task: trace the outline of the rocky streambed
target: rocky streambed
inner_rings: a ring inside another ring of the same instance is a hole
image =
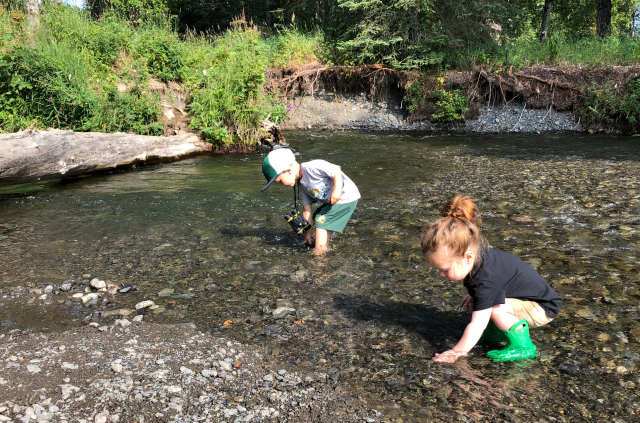
[[[260,155],[195,158],[178,163],[83,180],[70,185],[40,184],[1,193],[0,247],[3,259],[0,271],[0,321],[2,325],[2,388],[18,389],[22,377],[35,381],[19,395],[32,395],[27,402],[13,396],[0,414],[18,422],[34,404],[47,413],[54,404],[68,421],[108,413],[110,418],[143,414],[147,421],[196,421],[208,409],[211,421],[235,421],[252,413],[254,421],[319,421],[325,415],[340,421],[418,422],[423,421],[635,421],[640,410],[638,368],[640,364],[640,260],[638,253],[640,195],[637,139],[595,136],[435,136],[431,134],[337,134],[302,132],[287,137],[302,161],[321,158],[340,164],[364,194],[345,232],[332,238],[333,251],[323,259],[313,256],[289,230],[281,215],[291,207],[291,192],[280,188],[261,195]],[[493,345],[480,345],[469,358],[448,366],[429,361],[434,353],[453,346],[470,317],[458,308],[465,289],[440,279],[420,257],[419,236],[425,225],[436,217],[442,203],[458,192],[475,196],[483,214],[485,234],[492,246],[510,251],[532,264],[564,299],[563,311],[551,325],[531,332],[540,353],[535,361],[496,364],[484,356]],[[127,397],[101,402],[113,391],[89,386],[96,378],[72,379],[74,373],[95,362],[97,378],[120,383],[125,371],[132,371],[133,386]],[[82,360],[75,354],[38,362],[57,344],[89,354],[98,349],[104,356]],[[70,383],[99,400],[78,406],[81,415],[71,413],[77,392],[64,399],[61,385]],[[268,374],[285,386],[285,404],[270,401]],[[152,372],[170,368],[166,382],[151,382]],[[255,405],[233,399],[246,398],[249,384],[255,391]],[[211,405],[192,405],[204,395],[212,399]],[[207,386],[229,392],[228,401]],[[302,392],[313,386],[314,404]],[[30,374],[27,365],[36,365],[42,372]],[[183,391],[171,393],[166,386],[180,386]],[[235,407],[239,414],[225,417]]]
[[[101,326],[97,323],[62,334],[28,334],[17,330],[1,336],[0,358],[4,367],[0,383],[3,393],[0,403],[0,421],[41,422],[139,422],[230,421],[239,422],[262,421],[377,421],[380,413],[366,407],[361,400],[345,394],[330,375],[308,371],[294,372],[281,368],[260,349],[197,332],[194,325],[162,326],[144,323],[140,317],[134,320],[118,319],[113,324]]]
[[[291,102],[293,109],[287,113],[287,120],[280,126],[285,130],[314,130],[343,131],[347,130],[388,131],[446,131],[450,132],[492,134],[501,133],[560,134],[585,132],[585,128],[571,111],[558,111],[551,107],[543,109],[533,109],[524,104],[511,102],[504,104],[497,103],[483,104],[479,109],[479,115],[462,123],[450,124],[434,123],[427,120],[416,122],[408,121],[402,97],[390,95],[382,101],[380,99],[371,101],[365,93],[357,94],[350,93],[337,94],[327,91],[322,91],[312,96],[302,96],[294,98]]]

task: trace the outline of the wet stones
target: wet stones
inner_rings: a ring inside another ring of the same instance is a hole
[[[90,285],[94,288],[98,290],[101,290],[106,288],[106,282],[98,279],[99,278],[95,278],[90,281]]]
[[[135,305],[136,310],[140,310],[154,306],[155,304],[154,302],[150,300],[146,300],[138,303]]]
[[[559,370],[563,373],[576,376],[581,376],[586,377],[594,375],[596,372],[594,368],[585,363],[579,362],[574,360],[570,360],[563,363],[559,365]]]

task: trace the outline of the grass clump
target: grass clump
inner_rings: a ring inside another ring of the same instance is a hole
[[[595,125],[603,127],[610,127],[616,124],[620,125],[627,130],[634,132],[640,132],[640,79],[629,81],[626,86],[618,89],[614,86],[614,82],[608,81],[599,86],[595,83],[584,89],[584,100],[578,107],[578,112],[583,119],[585,124],[590,126]]]
[[[531,31],[515,39],[504,39],[501,45],[479,51],[472,55],[470,61],[466,66],[501,64],[507,66],[519,67],[540,64],[563,66],[572,66],[581,65],[586,66],[631,65],[637,64],[640,56],[640,39],[623,35],[613,35],[602,38],[594,34],[578,37],[574,37],[561,33],[552,35],[544,42],[540,42],[535,32]]]
[[[262,86],[265,80],[264,74],[268,68],[268,47],[261,39],[256,27],[244,23],[240,23],[216,40],[212,55],[213,64],[202,73],[206,76],[201,85],[191,92],[192,101],[190,105],[191,127],[203,132],[210,141],[219,144],[231,143],[235,136],[244,143],[256,140],[259,126],[262,119],[268,117],[276,123],[284,117],[285,113],[284,105],[278,103],[276,98],[265,93]]]
[[[318,62],[321,55],[323,38],[322,33],[318,32],[307,34],[301,32],[293,28],[281,31],[265,40],[270,49],[269,56],[271,67],[278,68],[297,68],[310,63]]]
[[[88,86],[89,72],[86,58],[66,44],[53,42],[41,43],[34,46],[21,46],[0,56],[0,128],[12,132],[30,126],[68,128],[80,130],[89,118],[97,99]]]
[[[87,131],[106,132],[126,132],[139,134],[160,136],[163,132],[163,124],[157,120],[162,111],[160,105],[160,95],[146,92],[141,85],[137,85],[125,92],[119,92],[115,86],[111,86],[106,90],[94,109],[91,117],[82,129]]]

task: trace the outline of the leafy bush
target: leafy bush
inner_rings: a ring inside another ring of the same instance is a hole
[[[321,49],[322,38],[320,33],[305,34],[292,27],[291,29],[283,30],[265,40],[271,49],[270,56],[271,66],[276,68],[291,67],[297,67],[306,64],[318,61]]]
[[[416,81],[409,86],[410,87],[406,90],[406,94],[403,98],[404,101],[407,102],[407,109],[411,115],[416,112],[424,101],[424,94],[420,82]]]
[[[89,73],[86,59],[67,45],[52,43],[41,43],[32,47],[20,47],[10,52],[4,53],[0,59],[0,128],[6,131],[14,131],[32,124],[39,127],[80,128],[88,119],[96,100],[88,85]]]
[[[615,89],[613,81],[608,81],[600,87],[595,83],[584,89],[584,97],[583,102],[578,108],[578,112],[583,119],[584,123],[588,125],[595,125],[609,126],[614,123],[620,123],[626,126],[629,130],[636,131],[640,130],[640,80],[635,79],[629,82],[623,91]]]
[[[143,59],[149,72],[156,75],[162,82],[173,81],[181,81],[183,64],[181,42],[176,34],[159,27],[152,27],[138,33],[135,40],[134,51],[134,55]]]
[[[111,86],[106,89],[103,96],[97,104],[91,117],[82,129],[88,131],[115,132],[131,132],[142,135],[162,135],[163,125],[158,119],[161,111],[159,95],[146,92],[141,86],[136,85],[127,92],[118,92],[115,86]]]
[[[441,122],[451,122],[464,120],[464,115],[468,109],[466,97],[457,91],[450,92],[443,89],[436,89],[433,91],[434,107],[436,111],[432,116],[433,120]]]
[[[205,70],[205,81],[191,93],[192,101],[190,105],[191,127],[204,133],[210,141],[218,144],[229,143],[235,134],[245,143],[256,142],[260,121],[270,115],[275,116],[282,112],[283,106],[274,104],[274,100],[263,93],[262,86],[265,80],[264,74],[268,67],[268,47],[261,40],[257,28],[241,23],[216,40],[212,55],[213,63],[211,67]]]

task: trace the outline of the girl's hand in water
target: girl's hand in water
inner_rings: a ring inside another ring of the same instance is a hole
[[[448,350],[442,353],[436,353],[434,357],[433,356],[433,361],[440,362],[450,363],[454,363],[458,358],[459,357],[463,356],[467,356],[467,352],[457,352],[453,350]]]
[[[468,295],[464,297],[460,305],[461,307],[465,309],[465,311],[472,311],[473,309],[473,298],[469,295]]]

